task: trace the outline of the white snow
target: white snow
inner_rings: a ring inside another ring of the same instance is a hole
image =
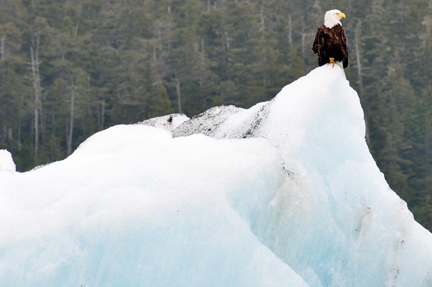
[[[9,151],[2,149],[0,151],[0,172],[3,171],[15,172],[16,170],[16,166],[14,162],[13,161],[11,153]]]
[[[314,70],[306,76],[287,86],[271,101],[259,104],[247,110],[233,107],[217,107],[190,119],[179,116],[174,128],[167,116],[150,120],[137,125],[119,125],[93,135],[66,159],[25,173],[0,172],[0,286],[375,286],[432,286],[432,234],[415,222],[405,203],[389,187],[370,154],[364,139],[365,131],[363,114],[357,94],[349,85],[340,68],[327,65]]]

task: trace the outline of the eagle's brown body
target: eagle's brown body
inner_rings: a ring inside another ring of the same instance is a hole
[[[330,62],[330,58],[334,58],[334,60],[338,62],[342,62],[344,68],[348,67],[348,50],[346,34],[344,28],[339,23],[333,27],[329,28],[323,25],[317,28],[317,31],[314,43],[313,44],[312,51],[316,54],[318,54],[318,59],[319,67]]]

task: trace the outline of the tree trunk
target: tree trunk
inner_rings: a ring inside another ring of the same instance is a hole
[[[73,77],[71,77],[71,99],[70,114],[69,133],[67,139],[67,154],[70,155],[72,151],[72,140],[73,136],[74,116],[74,100],[75,102],[74,88]]]
[[[260,9],[260,27],[259,31],[262,32],[261,38],[263,39],[264,37],[265,25],[265,21],[263,12],[263,8],[261,4]]]
[[[429,129],[430,125],[430,121],[428,119],[428,114],[427,112],[424,118],[425,124],[425,140],[424,144],[425,148],[424,147],[424,152],[427,174],[428,176],[432,176],[432,173],[431,173],[429,157],[430,156],[429,137],[430,133]],[[430,184],[426,181],[427,183],[426,188],[429,192],[430,190]]]
[[[79,24],[79,20],[81,13],[81,5],[78,5],[77,12],[77,20],[75,28],[75,36],[79,35],[78,34]]]
[[[362,71],[360,53],[359,43],[360,41],[360,32],[361,22],[359,22],[355,30],[355,40],[354,38],[356,54],[357,68],[358,78],[359,90],[360,98],[363,99],[364,95],[363,80],[362,75]],[[370,142],[369,126],[368,119],[368,113],[366,109],[364,112],[364,116],[366,128],[366,139],[369,144]]]
[[[178,99],[178,112],[181,113],[182,113],[181,99],[181,95],[180,82],[179,77],[178,79],[176,75],[175,79],[176,81],[177,101]]]
[[[22,146],[21,141],[21,124],[22,112],[22,108],[24,100],[24,95],[22,95],[20,101],[18,115],[18,133],[17,146],[19,151],[21,151]]]
[[[305,42],[306,34],[302,32],[301,38],[302,48],[302,59],[303,67],[307,66],[306,65],[306,55]]]
[[[101,125],[100,129],[103,130],[104,126],[104,122],[105,106],[105,97],[103,97],[102,105],[101,120]]]
[[[358,81],[360,94],[362,97],[363,93],[363,83],[361,67],[360,54],[359,46],[360,30],[360,22],[359,24],[355,30],[355,43],[356,55],[357,65]]]
[[[293,52],[293,48],[292,31],[292,23],[291,14],[289,14],[288,17],[288,41],[290,53],[289,58],[291,62],[292,60]]]
[[[1,58],[2,62],[6,57],[6,53],[5,42],[6,39],[5,36],[2,36],[0,40],[0,50]]]
[[[33,51],[33,47],[30,47],[31,53],[31,63],[33,79],[33,84],[35,91],[34,117],[34,128],[35,132],[34,151],[34,160],[36,164],[36,162],[38,158],[39,144],[39,120],[40,98],[40,85],[39,80],[40,82],[38,71],[38,41],[37,40],[37,44],[35,54]]]

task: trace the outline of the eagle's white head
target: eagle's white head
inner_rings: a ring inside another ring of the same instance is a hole
[[[340,11],[336,9],[335,10],[331,10],[326,12],[324,18],[324,25],[329,28],[331,28],[338,24],[342,25],[340,21],[341,18],[346,18],[346,15]]]

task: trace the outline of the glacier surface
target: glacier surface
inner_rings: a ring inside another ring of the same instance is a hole
[[[318,68],[286,87],[273,99],[246,110],[231,106],[213,108],[190,119],[183,115],[176,114],[148,120],[135,125],[119,125],[95,134],[87,140],[68,158],[24,173],[15,172],[15,165],[7,151],[0,152],[0,286],[306,286],[432,286],[432,234],[416,222],[404,202],[391,190],[370,154],[364,138],[365,128],[362,109],[357,94],[349,85],[340,68],[327,65]]]

